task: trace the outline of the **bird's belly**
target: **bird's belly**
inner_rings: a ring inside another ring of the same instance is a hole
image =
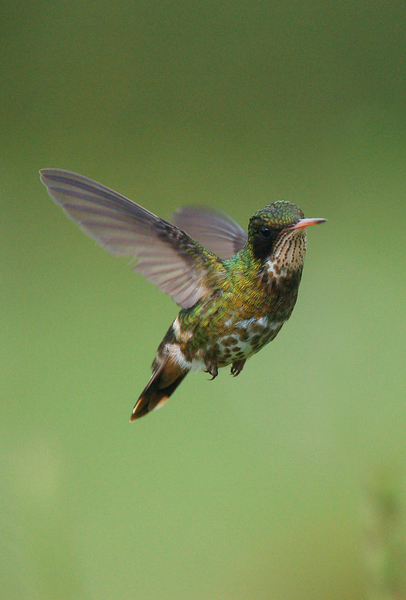
[[[226,366],[236,361],[246,359],[253,355],[269,342],[273,340],[283,325],[284,322],[272,321],[268,315],[260,318],[253,318],[239,321],[233,325],[227,333],[219,338],[215,345],[215,352],[219,366]]]
[[[204,328],[200,323],[193,336],[190,332],[181,331],[176,320],[173,326],[177,337],[176,344],[167,344],[167,350],[172,355],[174,360],[184,368],[196,370],[208,370],[212,364],[223,367],[248,358],[259,351],[262,347],[275,338],[282,326],[284,321],[274,321],[269,314],[262,317],[253,317],[235,321],[229,317],[219,325],[219,323],[207,323]]]

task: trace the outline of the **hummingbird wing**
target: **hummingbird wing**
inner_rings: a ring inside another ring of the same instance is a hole
[[[225,213],[221,211],[209,208],[196,206],[186,206],[178,209],[171,219],[177,227],[187,232],[190,236],[223,260],[231,258],[244,247],[247,239],[247,234],[234,220]]]
[[[133,270],[143,274],[146,278],[172,297],[174,301],[183,308],[189,308],[205,295],[209,293],[210,286],[223,277],[226,269],[217,256],[207,251],[184,232],[118,193],[88,178],[68,171],[57,169],[42,169],[39,174],[51,197],[82,230],[112,254],[135,257],[139,259]]]

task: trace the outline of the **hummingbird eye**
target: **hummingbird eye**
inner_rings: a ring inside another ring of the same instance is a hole
[[[260,229],[260,233],[263,238],[267,238],[271,237],[271,229],[268,227],[262,226]]]

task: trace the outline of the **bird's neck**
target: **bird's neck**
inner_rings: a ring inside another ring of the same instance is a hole
[[[249,310],[256,310],[262,314],[271,314],[273,319],[283,322],[289,317],[295,304],[302,272],[303,263],[297,268],[290,268],[286,266],[281,254],[262,260],[257,258],[248,244],[242,252],[230,260],[231,289]]]

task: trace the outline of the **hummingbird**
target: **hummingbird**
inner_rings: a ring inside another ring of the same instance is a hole
[[[307,218],[296,204],[286,201],[276,201],[255,212],[249,221],[248,234],[230,217],[221,211],[199,206],[180,207],[169,223],[124,196],[84,176],[62,169],[42,169],[39,176],[50,196],[84,232],[112,254],[139,260],[132,268],[169,295],[180,307],[180,311],[161,342],[152,365],[152,374],[134,407],[130,421],[136,420],[164,404],[191,370],[203,370],[216,379],[219,368],[231,365],[231,374],[236,377],[242,370],[247,360],[275,338],[291,314],[296,303],[306,251],[306,227],[326,222],[324,218]]]

